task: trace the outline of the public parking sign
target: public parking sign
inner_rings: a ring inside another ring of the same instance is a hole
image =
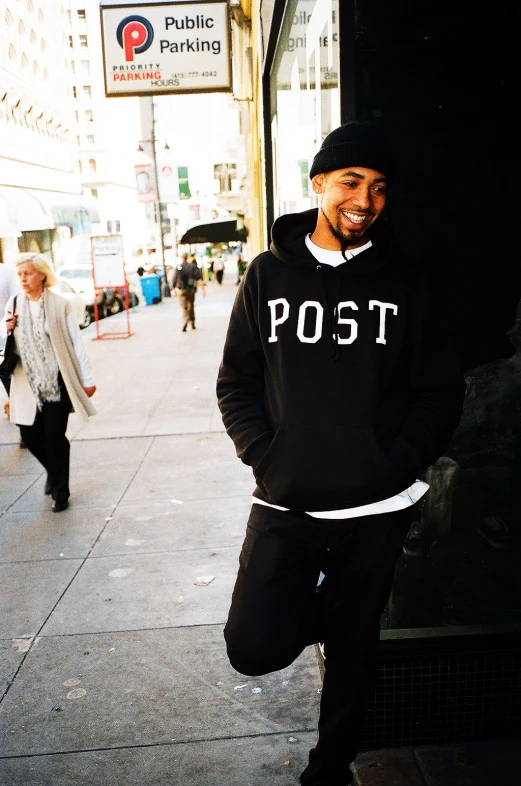
[[[230,92],[232,88],[229,4],[220,0],[209,0],[209,2],[166,2],[126,5],[106,2],[100,6],[106,96],[134,96],[205,92]]]

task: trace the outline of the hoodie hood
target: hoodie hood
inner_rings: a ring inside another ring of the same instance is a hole
[[[308,269],[316,266],[316,260],[307,247],[305,241],[305,237],[314,231],[317,223],[318,213],[318,207],[300,213],[286,214],[276,219],[272,227],[270,251],[282,262],[291,267]],[[396,263],[398,255],[398,245],[394,234],[390,227],[381,216],[369,230],[368,237],[373,244],[370,248],[350,259],[336,269],[341,272],[346,272],[363,275],[369,274]]]

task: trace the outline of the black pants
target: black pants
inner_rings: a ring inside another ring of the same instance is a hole
[[[281,511],[253,504],[239,562],[240,566],[224,635],[231,665],[242,674],[259,675],[282,669],[291,664],[308,644],[321,641],[325,648],[325,671],[322,691],[317,745],[310,753],[310,763],[303,775],[302,783],[311,782],[318,773],[331,771],[338,775],[338,783],[351,783],[352,776],[349,766],[356,756],[357,742],[365,712],[374,691],[380,618],[391,591],[395,565],[411,523],[411,508],[401,511],[346,520],[319,520],[302,513]],[[325,577],[317,589],[320,571]]]
[[[224,270],[219,270],[217,271],[216,272],[216,279],[219,284],[222,284],[223,280]]]
[[[67,500],[70,494],[69,484],[70,444],[66,436],[69,415],[72,407],[69,396],[64,386],[60,385],[61,397],[60,402],[44,402],[41,410],[37,412],[35,420],[32,426],[20,425],[20,431],[22,440],[30,451],[46,469],[53,500],[60,503]]]

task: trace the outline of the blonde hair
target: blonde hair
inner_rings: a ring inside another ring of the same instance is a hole
[[[45,276],[43,283],[43,287],[50,288],[57,282],[56,276],[47,259],[43,254],[29,252],[20,254],[15,260],[14,264],[17,266],[26,262],[31,262],[37,271]]]

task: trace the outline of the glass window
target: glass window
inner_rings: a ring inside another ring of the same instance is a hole
[[[80,46],[84,47],[88,47],[88,39],[87,35],[83,34],[81,35],[79,35]]]
[[[308,174],[311,162],[323,139],[334,128],[340,125],[339,56],[337,0],[291,0],[287,6],[270,77],[270,98],[272,141],[274,198],[274,217],[284,213],[300,211],[316,206],[316,198],[310,190]]]
[[[92,122],[93,120],[93,114],[92,110],[85,110],[85,120],[89,122]]]
[[[90,64],[88,60],[81,60],[81,66],[84,73],[90,73]]]
[[[83,20],[86,19],[86,10],[84,9],[78,9],[77,12],[78,18]]]
[[[91,191],[91,196],[96,199],[98,198],[98,192],[97,188],[92,188]]]
[[[87,135],[87,142],[88,144],[93,146],[95,142],[94,137],[94,135]]]
[[[91,97],[91,86],[89,85],[84,85],[83,87],[83,91],[86,96]]]
[[[232,183],[236,180],[237,172],[237,167],[235,163],[223,163],[214,165],[214,180],[216,181],[217,193],[220,193],[232,191]]]

